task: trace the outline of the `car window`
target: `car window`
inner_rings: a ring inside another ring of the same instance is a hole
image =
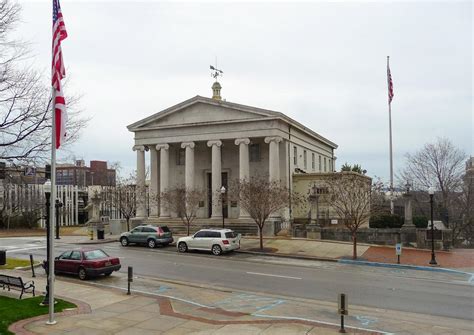
[[[208,231],[208,236],[206,237],[213,238],[219,238],[221,237],[221,233],[220,232],[216,232],[213,231],[209,232]]]
[[[166,226],[162,226],[159,228],[161,228],[163,232],[170,232],[170,229]]]
[[[86,260],[92,260],[96,259],[105,258],[109,256],[102,250],[98,249],[98,250],[85,251],[84,254]]]
[[[199,238],[206,237],[207,235],[207,231],[201,231],[197,232],[194,236],[194,237]]]
[[[70,259],[71,251],[67,251],[63,253],[59,256],[59,259]]]
[[[142,230],[142,232],[151,233],[156,233],[156,230],[153,228],[148,227],[144,227]]]
[[[138,227],[134,229],[130,232],[134,233],[138,233],[142,231],[142,227]]]
[[[73,251],[71,254],[69,259],[74,260],[81,260],[81,256],[79,251]]]
[[[226,232],[225,235],[226,238],[236,238],[237,236],[237,234],[236,233],[232,231],[233,232]]]

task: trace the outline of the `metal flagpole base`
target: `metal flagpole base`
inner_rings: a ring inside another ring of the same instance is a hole
[[[53,320],[54,321],[47,321],[46,324],[49,325],[53,325],[57,324],[57,321]]]

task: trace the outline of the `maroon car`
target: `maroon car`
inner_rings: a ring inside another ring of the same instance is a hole
[[[114,271],[118,271],[121,267],[119,258],[115,257],[111,257],[101,249],[75,249],[63,252],[60,256],[55,258],[55,273],[65,273],[78,275],[81,280],[85,280],[87,277],[91,277],[101,275],[109,276]]]

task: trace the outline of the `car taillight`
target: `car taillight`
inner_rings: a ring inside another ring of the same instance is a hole
[[[160,237],[164,235],[164,233],[161,227],[158,227],[158,231],[157,236],[159,236]]]
[[[223,244],[227,245],[228,243],[229,245],[229,241],[227,240],[222,240]]]

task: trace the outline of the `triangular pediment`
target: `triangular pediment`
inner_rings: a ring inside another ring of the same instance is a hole
[[[193,124],[193,125],[244,120],[262,119],[270,117],[275,117],[276,112],[269,111],[236,104],[223,101],[218,101],[211,99],[198,96],[194,98],[160,112],[128,126],[128,130],[135,131],[142,129],[169,127],[180,125]]]

